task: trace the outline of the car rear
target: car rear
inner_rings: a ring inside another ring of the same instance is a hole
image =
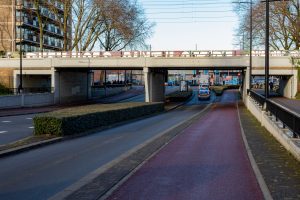
[[[207,88],[200,88],[198,94],[198,100],[206,100],[210,99],[211,94],[210,96],[210,90]]]

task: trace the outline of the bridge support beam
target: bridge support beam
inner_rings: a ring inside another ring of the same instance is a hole
[[[164,102],[165,98],[165,85],[164,87],[165,82],[165,78],[166,70],[151,69],[146,67],[144,68],[143,68],[145,83],[145,101],[148,102]]]

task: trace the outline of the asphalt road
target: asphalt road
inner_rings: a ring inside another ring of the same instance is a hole
[[[47,146],[5,158],[0,159],[0,199],[46,199],[59,192],[71,184],[75,182],[90,172],[100,167],[116,158],[125,152],[144,142],[150,138],[189,118],[203,107],[200,102],[200,105],[191,105],[182,107],[173,111],[134,122],[104,131],[88,136],[59,143]]]
[[[270,99],[289,109],[299,114],[300,116],[300,100],[293,99],[289,99],[284,97],[274,97],[276,98],[272,98]]]
[[[29,115],[24,115],[5,117],[0,117],[0,145],[2,145],[10,143],[27,137],[32,135],[33,131],[33,125],[32,118],[34,117],[34,113]]]
[[[30,114],[28,115],[20,115],[12,116],[0,117],[0,145],[3,145],[8,144],[27,137],[32,135],[34,127],[33,128],[33,123],[32,118],[36,115],[34,114]],[[138,95],[131,98],[129,98],[125,100],[119,101],[119,99],[115,97],[108,98],[107,102],[113,103],[118,102],[143,102],[145,98],[143,93],[142,95]],[[166,94],[167,94],[176,90],[178,90],[178,87],[166,87]],[[122,97],[125,94],[121,94]]]
[[[196,95],[192,100],[194,103],[166,113],[131,123],[104,131],[88,136],[59,143],[47,146],[5,158],[0,158],[0,199],[43,199],[48,198],[64,189],[66,187],[75,182],[90,172],[113,160],[125,152],[144,142],[150,138],[189,118],[203,108],[203,102],[195,101]],[[22,115],[19,121],[26,121],[27,116]],[[27,127],[28,123],[23,124]]]

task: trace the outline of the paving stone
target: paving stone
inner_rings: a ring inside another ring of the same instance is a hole
[[[300,199],[300,164],[278,141],[264,128],[260,124],[250,112],[246,109],[244,105],[239,105],[241,120],[248,143],[253,155],[260,170],[262,174],[274,200],[280,199],[289,200],[293,200]]]

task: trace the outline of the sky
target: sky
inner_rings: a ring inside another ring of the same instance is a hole
[[[234,41],[233,38],[235,34],[234,30],[238,27],[238,17],[233,11],[233,7],[232,0],[153,0],[138,0],[144,9],[147,18],[156,24],[153,30],[153,34],[151,38],[147,40],[147,44],[151,45],[151,50],[228,50],[237,49],[238,47],[233,45]]]

